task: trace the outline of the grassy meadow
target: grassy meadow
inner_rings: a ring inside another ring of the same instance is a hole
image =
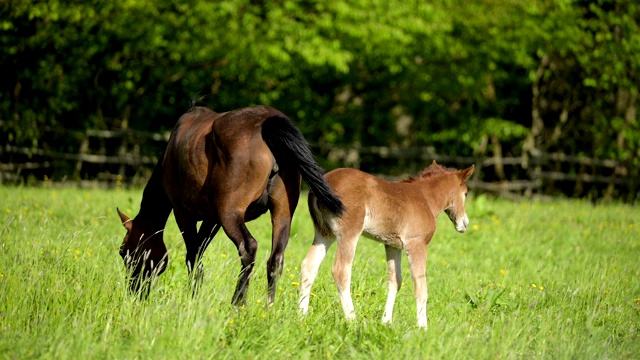
[[[54,358],[59,359],[256,359],[260,358],[441,359],[510,359],[533,358],[564,359],[631,359],[640,357],[640,209],[627,204],[598,205],[572,200],[514,202],[471,194],[466,208],[471,221],[468,231],[459,235],[444,214],[438,220],[438,229],[428,251],[427,278],[429,289],[429,330],[417,329],[415,303],[406,258],[402,258],[404,284],[397,298],[393,324],[386,326],[380,323],[386,297],[386,265],[383,245],[362,238],[356,254],[352,287],[358,320],[350,323],[345,321],[330,271],[335,245],[322,265],[314,287],[308,317],[302,317],[297,310],[300,265],[309,248],[314,233],[304,195],[296,213],[286,257],[286,265],[274,306],[266,309],[266,262],[270,249],[270,223],[267,215],[249,225],[260,246],[246,308],[233,308],[230,303],[240,265],[233,245],[221,231],[205,253],[205,279],[201,293],[191,297],[184,260],[185,248],[172,215],[164,235],[170,254],[170,265],[154,286],[150,298],[142,301],[128,293],[123,264],[116,252],[125,232],[116,216],[116,206],[133,217],[137,213],[142,189],[88,189],[0,186],[0,359]]]

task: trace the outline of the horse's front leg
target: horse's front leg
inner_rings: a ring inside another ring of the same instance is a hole
[[[174,214],[177,225],[181,231],[184,241],[186,249],[186,254],[185,263],[189,273],[194,294],[195,294],[202,281],[203,275],[203,267],[200,262],[200,258],[210,241],[219,229],[219,225],[214,222],[208,221],[203,221],[199,231],[197,231],[197,221],[180,209],[175,209]]]
[[[427,253],[426,244],[420,241],[416,241],[406,248],[411,274],[414,285],[414,291],[416,299],[417,317],[417,324],[418,326],[426,329],[428,327],[427,318],[427,308],[428,292],[426,278],[426,265]]]
[[[197,243],[197,238],[198,234],[197,229],[197,221],[193,219],[184,211],[180,209],[174,209],[174,216],[177,224],[181,232],[187,252],[186,259],[185,261],[190,277],[195,266],[195,262],[197,251],[194,251],[194,243]]]
[[[388,293],[384,313],[382,319],[382,323],[391,323],[393,315],[394,306],[397,294],[401,287],[402,282],[401,265],[401,257],[402,253],[401,249],[395,248],[388,245],[385,245],[388,273]]]
[[[220,224],[216,222],[208,220],[202,221],[202,223],[194,242],[187,245],[186,263],[190,274],[192,277],[193,292],[196,293],[202,284],[204,275],[204,267],[201,260],[204,253],[211,241],[215,236],[220,228]]]

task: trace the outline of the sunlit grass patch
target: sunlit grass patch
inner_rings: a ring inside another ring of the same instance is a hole
[[[124,233],[114,207],[136,214],[141,190],[108,190],[48,189],[0,187],[0,197],[4,200],[0,219],[0,327],[5,335],[0,342],[2,355],[9,358],[161,358],[168,354],[177,358],[251,358],[266,356],[302,358],[336,357],[341,358],[629,358],[640,352],[640,267],[636,264],[640,235],[640,209],[620,204],[596,206],[578,201],[512,202],[484,197],[467,201],[472,230],[464,234],[457,233],[446,216],[440,216],[427,263],[429,331],[417,329],[412,280],[403,256],[403,284],[397,300],[392,325],[380,324],[387,290],[387,273],[383,246],[367,239],[360,239],[353,268],[352,291],[357,318],[353,323],[345,320],[331,272],[336,247],[330,249],[314,285],[307,317],[297,312],[301,263],[313,240],[313,228],[303,198],[295,215],[281,279],[278,284],[275,305],[267,306],[266,262],[270,252],[270,220],[266,216],[248,225],[260,245],[245,307],[235,308],[230,303],[240,265],[235,247],[221,231],[208,248],[203,261],[205,269],[204,282],[197,296],[192,295],[184,259],[184,244],[172,216],[164,233],[170,256],[169,268],[156,282],[148,299],[142,301],[129,293],[122,261],[117,252]]]

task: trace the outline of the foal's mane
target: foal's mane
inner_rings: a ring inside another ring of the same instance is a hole
[[[408,178],[401,180],[401,182],[410,183],[417,181],[423,180],[434,177],[439,175],[447,174],[460,171],[458,169],[445,167],[438,164],[434,162],[418,174],[416,178],[409,176]]]

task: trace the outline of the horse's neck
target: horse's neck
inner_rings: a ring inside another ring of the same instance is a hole
[[[165,226],[172,208],[171,204],[164,190],[162,183],[161,164],[162,160],[161,159],[152,174],[152,175],[144,189],[139,214],[138,212],[138,217],[143,218],[147,224],[153,224],[153,228],[161,229]]]
[[[422,193],[429,205],[433,213],[436,217],[447,207],[450,201],[452,193],[452,184],[454,184],[451,179],[452,174],[445,174],[441,175],[437,175],[431,178],[416,182],[420,188]]]

